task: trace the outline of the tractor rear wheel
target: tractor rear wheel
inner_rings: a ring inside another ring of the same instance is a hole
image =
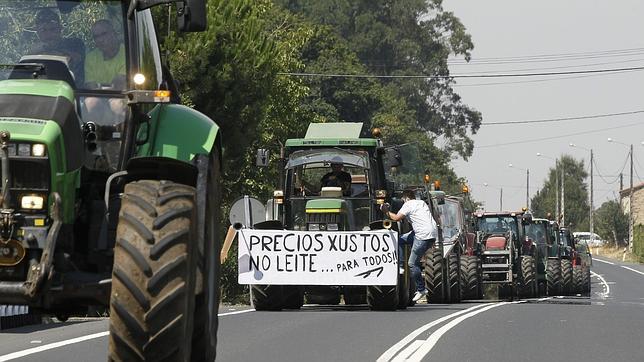
[[[573,285],[574,293],[578,294],[582,294],[584,292],[583,287],[583,267],[580,265],[575,265],[573,268]]]
[[[591,282],[590,267],[586,265],[583,269],[583,292],[587,295],[589,295],[591,288]]]
[[[563,295],[572,295],[574,291],[573,288],[573,273],[572,262],[567,259],[562,259],[561,262],[562,284],[562,291]]]
[[[399,296],[398,285],[394,286],[367,286],[367,303],[371,310],[382,310],[391,311],[396,310],[399,304]]]
[[[427,297],[428,302],[437,303],[446,303],[446,298],[443,280],[444,266],[443,257],[440,249],[430,249],[426,254],[426,259],[424,267],[424,273],[426,288],[428,289],[429,293]]]
[[[121,361],[151,360],[158,361],[189,360],[192,337],[194,304],[194,288],[196,276],[195,244],[196,226],[195,188],[167,181],[156,181],[146,180],[129,183],[125,187],[116,236],[110,310],[109,360]]]
[[[519,297],[532,298],[536,297],[537,293],[536,273],[535,268],[535,264],[534,260],[532,256],[522,256],[521,259],[521,267],[520,271],[518,284],[519,292]]]
[[[460,281],[461,278],[459,256],[457,253],[450,253],[448,256],[449,265],[448,263],[448,278],[450,291],[449,300],[450,303],[460,303],[462,299],[462,293]]]
[[[479,258],[475,256],[466,255],[468,256],[461,256],[460,265],[460,280],[463,300],[472,299],[479,299],[479,290],[481,289],[479,271]]]
[[[561,283],[562,279],[561,270],[561,265],[560,260],[556,259],[547,259],[546,278],[546,292],[548,296],[553,296],[561,294]]]
[[[280,311],[283,307],[282,286],[278,285],[251,285],[251,296],[254,307],[257,311]]]

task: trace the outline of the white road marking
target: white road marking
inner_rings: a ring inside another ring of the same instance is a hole
[[[106,331],[84,336],[62,341],[49,344],[20,351],[0,356],[0,362],[7,361],[23,357],[29,355],[64,346],[106,336],[110,333]]]
[[[218,314],[218,316],[224,316],[240,314],[244,313],[253,312],[256,310],[254,309],[246,309],[248,310],[235,311],[231,312],[223,313]]]
[[[620,266],[623,268],[634,272],[639,274],[644,275],[644,272],[638,270],[625,266]]]
[[[403,362],[423,344],[425,342],[422,340],[415,340],[406,348],[401,351],[392,361],[393,362]]]
[[[615,263],[603,260],[597,258],[593,258],[593,261],[597,261],[603,263],[611,265],[615,265]]]
[[[454,317],[461,315],[486,306],[491,304],[487,303],[488,304],[483,304],[474,306],[467,309],[456,312],[440,318],[424,325],[418,328],[409,334],[404,338],[384,352],[377,360],[379,362],[391,361],[394,356],[402,350],[408,344],[414,340],[417,336],[436,325]]]
[[[600,279],[600,280],[603,284],[605,287],[605,291],[602,296],[604,298],[608,297],[608,296],[610,293],[610,286],[602,276],[592,271],[591,270],[591,274],[595,276]]]
[[[502,302],[493,304],[461,316],[451,321],[435,331],[429,337],[420,348],[417,349],[415,353],[410,356],[406,361],[420,362],[433,348],[441,337],[448,331],[463,321],[476,315],[486,311],[503,305],[520,303],[523,301],[519,301],[515,302]]]
[[[543,297],[545,298],[540,298],[536,300],[540,302],[542,301],[544,301],[554,298],[552,297]]]

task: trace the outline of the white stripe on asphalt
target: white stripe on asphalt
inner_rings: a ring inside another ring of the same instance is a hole
[[[391,361],[393,357],[403,349],[406,345],[414,340],[417,336],[436,325],[454,317],[470,312],[473,310],[489,305],[491,305],[488,303],[474,306],[467,309],[456,312],[443,317],[433,321],[420,327],[408,335],[397,343],[391,347],[380,356],[377,360],[379,362]]]
[[[516,302],[503,302],[492,304],[459,317],[451,321],[435,331],[429,337],[418,350],[407,359],[407,361],[420,362],[433,348],[441,337],[448,331],[463,321],[478,314],[497,307],[508,304],[515,304],[523,301],[518,301]]]
[[[632,271],[636,273],[638,273],[642,275],[644,275],[644,272],[638,270],[625,266],[621,266],[622,268]]]
[[[607,264],[611,265],[615,265],[615,263],[603,260],[597,258],[593,258],[593,261],[597,261]]]
[[[591,274],[592,274],[598,278],[599,278],[605,287],[605,291],[603,294],[603,298],[607,298],[610,293],[610,288],[608,284],[604,278],[600,275],[592,271],[591,270]]]
[[[402,362],[406,361],[408,357],[418,349],[425,342],[422,340],[415,340],[406,348],[401,351],[392,361],[393,362]]]
[[[42,346],[32,348],[25,350],[12,353],[0,356],[0,362],[7,361],[23,357],[33,354],[60,347],[71,344],[82,342],[88,340],[102,337],[107,336],[110,332],[102,332],[93,334],[53,343]]]
[[[108,331],[88,335],[53,343],[16,352],[0,356],[0,362],[4,362],[29,355],[60,347],[102,337],[110,335]],[[246,310],[223,313],[218,314],[218,316],[225,316],[246,313],[255,311],[255,309],[250,309]]]
[[[231,312],[221,313],[217,315],[219,316],[225,316],[239,314],[251,312],[253,312],[256,310],[254,309],[247,309],[249,310],[244,310]]]

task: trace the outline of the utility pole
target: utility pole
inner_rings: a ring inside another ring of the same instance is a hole
[[[503,211],[503,188],[500,188],[500,206],[499,210],[502,211]]]
[[[593,151],[591,148],[590,153],[590,240],[591,246],[594,242],[594,215],[593,194],[593,162],[594,164],[593,155]]]
[[[619,177],[620,183],[619,189],[620,191],[623,190],[623,173],[620,173]]]
[[[634,221],[633,212],[633,192],[634,194],[633,185],[633,143],[630,146],[630,180],[629,203],[629,251],[632,252],[633,244]]]
[[[527,173],[526,194],[526,206],[529,211],[530,206],[529,203],[529,169],[526,169]],[[632,176],[631,179],[632,181]]]

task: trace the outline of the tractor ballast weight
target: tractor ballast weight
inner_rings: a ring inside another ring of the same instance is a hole
[[[34,35],[15,38],[16,32],[6,31],[0,35],[3,44],[11,44],[0,51],[0,58],[8,74],[0,79],[0,154],[3,200],[0,215],[0,247],[12,256],[0,258],[0,304],[27,304],[35,312],[54,315],[63,320],[72,315],[86,315],[89,307],[110,308],[109,360],[164,360],[171,356],[184,360],[214,360],[216,351],[219,257],[219,224],[221,146],[218,125],[200,112],[171,102],[180,98],[165,87],[174,83],[160,59],[150,8],[168,1],[48,1],[35,8],[27,0],[2,3],[2,14],[10,13],[17,29],[38,27],[41,13],[72,28],[64,31],[91,40],[94,22],[112,25],[111,40],[127,51],[119,52],[125,74],[118,73],[105,83],[87,81],[91,75],[68,49],[41,48]],[[178,16],[183,31],[200,31],[205,25],[205,1],[182,1]],[[154,335],[161,331],[175,342],[166,344]]]

